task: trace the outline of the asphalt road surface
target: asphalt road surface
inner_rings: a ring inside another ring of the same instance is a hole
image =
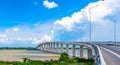
[[[97,45],[99,46],[101,51],[106,64],[107,65],[120,65],[120,47],[119,46],[107,45]]]

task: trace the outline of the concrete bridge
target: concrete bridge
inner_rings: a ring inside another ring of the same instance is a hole
[[[71,51],[72,49],[72,56],[76,56],[76,50],[79,50],[80,54],[79,55],[80,58],[83,58],[84,52],[83,54],[84,47],[87,51],[87,58],[89,59],[94,58],[96,54],[95,51],[94,47],[88,43],[86,42],[87,43],[83,42],[44,42],[46,43],[42,43],[37,46],[38,51],[39,50],[51,52],[59,53],[66,52],[66,53],[70,54],[68,53],[70,49]],[[59,51],[60,51],[61,52],[59,52]]]
[[[109,42],[92,42],[92,44],[89,44],[89,42],[47,42],[43,43],[40,44],[36,47],[38,50],[50,52],[59,53],[65,52],[69,54],[68,51],[72,49],[72,56],[76,56],[76,50],[79,50],[79,54],[80,52],[79,57],[81,58],[85,58],[83,57],[84,53],[83,54],[84,47],[87,51],[87,59],[94,59],[95,61],[94,65],[118,65],[120,64],[119,60],[120,62],[120,43],[112,44],[114,45],[109,44]],[[113,41],[112,43],[114,43]],[[117,61],[119,62],[116,62]]]

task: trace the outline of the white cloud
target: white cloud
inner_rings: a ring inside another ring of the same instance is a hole
[[[100,21],[99,20],[103,18],[109,14],[113,13],[112,12],[112,9],[106,5],[109,4],[105,2],[107,1],[100,1],[98,2],[90,3],[90,4],[80,11],[78,12],[73,13],[71,16],[64,17],[61,19],[56,21],[55,24],[57,27],[58,25],[61,26],[63,28],[65,28],[67,30],[73,29],[71,28],[75,26],[74,25],[79,23],[82,22],[89,21],[90,16],[89,18],[90,15],[89,10],[90,9],[90,11],[91,11],[91,21],[94,22],[99,22],[100,24]],[[95,8],[93,8],[91,9],[90,8],[92,7],[94,7]],[[95,6],[95,5],[99,5],[95,7],[94,6]],[[85,21],[82,20],[85,19]],[[55,26],[54,28],[56,28]]]
[[[58,3],[57,5],[54,1],[50,2],[48,0],[44,0],[43,3],[44,6],[49,9],[53,8],[58,7]]]
[[[38,44],[42,43],[43,42],[50,42],[52,40],[51,37],[52,36],[46,35],[44,36],[40,39],[35,39],[33,42],[33,43]]]
[[[90,16],[89,12],[89,8],[90,8],[92,9],[90,9],[91,13],[91,18],[92,22],[98,22],[98,21],[106,16],[111,14],[114,13],[114,10],[118,10],[116,9],[120,7],[118,1],[120,0],[113,0],[115,1],[110,0],[106,0],[104,1],[100,1],[92,3],[91,3],[83,9],[81,11],[73,13],[71,16],[64,17],[61,19],[56,21],[55,24],[58,24],[62,26],[62,27],[66,27],[66,29],[68,29],[72,27],[74,23],[78,22],[82,22],[82,20],[83,18],[87,20],[87,18],[89,22],[89,14]],[[93,6],[97,6],[95,7]],[[90,7],[92,7],[94,8],[92,8]]]
[[[100,34],[96,33],[99,32],[100,32],[98,26],[97,28],[97,24],[99,26],[104,26],[100,28],[104,28],[100,30],[105,31],[107,32],[108,30],[108,28],[112,28],[107,25],[113,25],[109,23],[106,22],[113,22],[109,20],[114,20],[115,18],[118,22],[120,19],[119,20],[120,16],[120,15],[117,14],[120,12],[120,7],[119,3],[120,1],[118,0],[103,0],[105,1],[100,1],[91,3],[81,10],[81,11],[73,13],[71,16],[67,16],[62,18],[55,21],[54,26],[54,32],[58,31],[58,32],[53,34],[58,34],[54,36],[62,36],[63,34],[59,34],[59,30],[61,32],[65,31],[63,32],[67,31],[71,31],[73,32],[72,34],[74,34],[75,31],[79,31],[81,29],[77,28],[80,27],[78,26],[85,27],[85,29],[83,33],[84,39],[86,41],[90,40],[86,38],[89,38],[89,26],[88,26],[90,21],[89,16],[90,16],[89,12],[89,8],[93,7],[95,8],[90,9],[91,13],[92,30],[92,33],[94,41],[98,39],[95,39],[98,37],[100,40],[99,36],[102,36],[102,34],[98,35]],[[112,36],[111,33],[113,32],[109,33],[107,33],[105,38],[103,39],[106,40],[111,40]],[[65,33],[64,34],[65,34],[69,34],[69,32]],[[79,34],[81,33],[77,34],[75,35],[81,35]],[[111,39],[110,37],[109,39],[110,36],[109,36],[110,34],[111,35]],[[111,16],[111,18],[107,17],[110,16]],[[96,30],[98,31],[96,32],[95,30]],[[70,37],[71,35],[71,34],[69,35]],[[102,37],[101,40],[103,40]],[[106,26],[107,26],[109,27],[105,27]],[[108,31],[110,32],[110,30]],[[94,7],[95,6],[97,7]],[[116,19],[117,18],[119,19]],[[108,35],[107,34],[109,34],[109,35]]]
[[[7,34],[0,34],[0,43],[10,43],[11,42],[8,38]]]
[[[46,36],[45,35],[51,35],[50,34],[52,27],[52,25],[48,23],[42,24],[36,23],[37,25],[38,26],[34,25],[33,25],[31,29],[31,26],[23,25],[25,26],[22,25],[10,28],[7,28],[4,32],[0,32],[0,43],[11,43],[15,41],[25,41],[26,42],[27,41],[32,43],[32,42],[36,40],[36,41],[42,39],[41,42],[44,41],[44,40],[46,38],[47,40],[45,41],[49,40],[48,41],[51,39],[47,38],[47,36]],[[43,37],[45,36],[45,37],[44,39]]]
[[[61,26],[64,28],[67,28],[65,29],[70,30],[75,23],[79,23],[82,18],[83,18],[82,13],[78,12],[76,12],[72,15],[70,16],[72,17],[68,17],[68,16],[61,19],[62,20],[57,20],[55,23],[56,26],[60,25]]]
[[[18,30],[19,32],[19,28],[13,28],[13,31],[17,32]]]

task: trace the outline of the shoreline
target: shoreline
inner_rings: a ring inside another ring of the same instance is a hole
[[[25,50],[21,49],[23,50],[17,49],[12,49],[8,50],[10,49],[4,50],[6,49],[2,50],[0,48],[0,61],[18,61],[23,62],[23,59],[21,58],[28,58],[32,60],[41,60],[42,61],[54,59],[52,60],[58,60],[60,56],[60,54],[56,53],[48,52],[44,51],[32,50]],[[84,54],[84,58],[87,58],[87,56],[88,55]],[[78,57],[79,57],[79,54],[75,55]],[[70,55],[71,57],[71,54]]]
[[[35,51],[31,50],[32,51],[28,50],[0,50],[0,61],[18,61],[23,62],[23,59],[21,58],[28,58],[32,60],[40,60],[44,61],[47,60],[51,60],[51,59],[55,60],[59,59],[60,54],[57,54],[53,53],[55,54],[52,53],[40,51],[37,51],[33,50]]]

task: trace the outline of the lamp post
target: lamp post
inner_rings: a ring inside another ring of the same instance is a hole
[[[89,7],[89,15],[90,25],[90,29],[89,34],[90,44],[92,44],[91,37],[91,21],[92,23],[91,18],[91,9],[92,9],[97,6],[99,5],[94,5],[96,6]]]
[[[114,42],[116,45],[116,21],[114,21]]]
[[[82,41],[82,29],[81,31],[81,43]]]
[[[80,30],[81,38],[81,42],[83,42],[82,39],[82,24],[80,28],[81,32]]]

